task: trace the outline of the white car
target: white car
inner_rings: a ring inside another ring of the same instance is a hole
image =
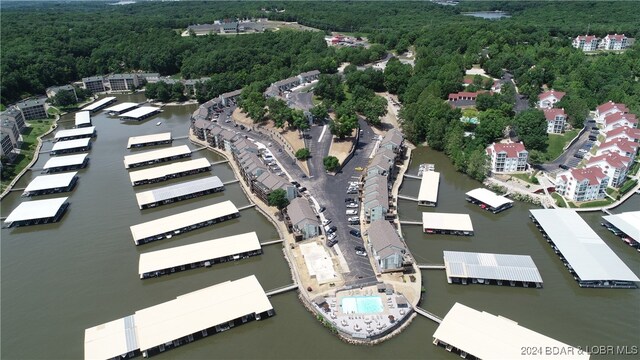
[[[331,219],[326,219],[322,221],[322,225],[325,226],[330,224],[331,223]]]
[[[358,214],[358,210],[356,209],[347,209],[346,211],[346,215],[356,215]]]
[[[358,221],[361,220],[357,217],[349,217],[348,220],[350,222]]]
[[[357,255],[365,257],[367,257],[367,253],[363,251],[359,251],[359,250],[355,252],[356,254]]]
[[[350,203],[345,206],[348,208],[358,208],[358,204],[356,203]]]
[[[328,240],[333,240],[337,237],[336,233],[330,233],[327,237]]]

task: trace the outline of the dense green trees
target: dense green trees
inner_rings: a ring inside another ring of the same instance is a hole
[[[339,161],[336,157],[332,156],[328,156],[324,158],[323,159],[323,164],[326,170],[330,172],[337,170],[340,165]]]
[[[57,106],[61,106],[63,107],[72,105],[76,103],[76,99],[74,94],[73,91],[69,90],[61,90],[56,93],[56,94],[51,100],[52,105]]]
[[[311,155],[310,150],[307,148],[300,148],[302,149],[298,149],[295,154],[296,159],[300,160],[304,160],[308,159]]]
[[[358,126],[357,116],[356,115],[352,105],[350,102],[345,102],[335,109],[335,119],[330,122],[330,129],[331,133],[341,139],[351,135],[353,130]]]
[[[271,192],[268,196],[267,201],[268,199],[268,205],[276,207],[280,210],[284,209],[285,207],[289,205],[289,199],[288,201],[286,191],[283,189],[276,189]]]
[[[548,145],[547,124],[544,114],[542,111],[535,109],[531,109],[522,112],[515,117],[512,124],[515,126],[516,132],[525,145],[528,150],[536,150],[541,152],[545,152]]]

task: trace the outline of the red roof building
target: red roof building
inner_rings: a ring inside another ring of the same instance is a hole
[[[608,152],[615,152],[621,155],[634,159],[639,145],[638,143],[630,141],[625,138],[616,138],[608,141],[600,145],[596,154],[596,155],[600,155],[604,154]]]
[[[556,192],[574,201],[589,201],[604,198],[607,186],[609,182],[609,178],[600,167],[595,166],[590,168],[576,169],[571,169],[558,175],[556,179]]]
[[[559,109],[552,108],[550,109],[544,109],[543,111],[546,119],[548,123],[547,133],[563,133],[565,125],[567,116],[563,108]]]
[[[609,131],[621,127],[634,127],[638,122],[635,114],[629,113],[615,112],[605,116],[603,122],[605,131]]]
[[[609,101],[601,105],[596,108],[596,122],[603,124],[604,118],[608,115],[618,112],[624,113],[628,113],[629,111],[625,104],[617,103],[611,102],[613,101]]]
[[[611,130],[606,132],[605,136],[607,141],[613,140],[619,138],[625,138],[630,141],[638,143],[640,140],[640,129],[628,127],[629,126],[623,126],[621,127],[615,128]]]
[[[505,173],[525,171],[527,167],[528,153],[523,143],[494,143],[486,148],[487,155],[491,158],[491,168],[492,172],[501,173]]]
[[[599,156],[593,157],[589,160],[586,166],[588,168],[597,167],[603,171],[603,173],[609,177],[608,186],[614,187],[618,187],[624,183],[632,159],[614,152],[612,153],[606,153]]]
[[[547,109],[551,108],[567,94],[563,92],[553,90],[549,90],[542,93],[537,97],[539,98],[538,105],[539,108],[547,108]]]

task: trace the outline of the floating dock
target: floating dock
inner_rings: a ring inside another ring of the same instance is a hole
[[[130,227],[135,245],[138,245],[166,238],[171,238],[172,236],[239,217],[239,211],[231,201],[222,202],[196,209],[135,225]]]
[[[440,176],[440,172],[430,171],[423,171],[418,197],[418,205],[425,206],[437,206],[438,195]]]
[[[448,351],[458,354],[461,358],[480,359],[526,359],[530,358],[559,359],[589,359],[590,355],[581,350],[521,326],[516,322],[507,318],[476,310],[456,302],[445,316],[433,335],[433,344],[444,348]]]
[[[616,215],[603,216],[604,222],[601,224],[606,227],[616,235],[621,237],[627,244],[639,250],[640,252],[640,211],[634,211],[632,212],[626,212]]]
[[[131,137],[129,138],[127,148],[136,148],[148,146],[167,144],[172,144],[172,139],[171,132],[164,132],[166,133],[161,133],[142,136]]]
[[[116,97],[106,97],[104,98],[84,107],[82,110],[86,111],[95,112],[100,110],[117,100]]]
[[[76,113],[75,114],[75,124],[76,128],[87,127],[92,126],[90,112],[88,111],[81,111]]]
[[[636,288],[640,279],[636,276],[588,225],[575,210],[567,209],[532,209],[530,217],[568,269],[578,283],[580,287],[597,288]]]
[[[234,261],[262,254],[261,244],[255,232],[251,232],[242,234],[220,238],[212,240],[141,254],[139,260],[139,274],[141,279],[157,277],[191,269],[202,267],[209,267],[215,264]]]
[[[46,162],[43,168],[43,173],[52,173],[72,170],[76,170],[81,169],[87,166],[89,159],[88,154],[84,153],[85,154],[80,154],[64,156],[57,157],[51,158]]]
[[[56,142],[50,152],[50,156],[80,152],[85,152],[91,149],[91,138],[82,138],[80,139],[61,141]]]
[[[530,256],[522,255],[514,255],[449,251],[443,251],[444,257],[444,262],[448,283],[466,284],[470,283],[477,284],[490,284],[516,286],[529,287],[529,284],[541,289],[543,281],[535,264]]]
[[[37,177],[30,182],[23,192],[22,196],[32,196],[52,194],[72,191],[78,181],[77,172],[68,172],[70,173],[65,173],[50,175],[42,175]]]
[[[191,151],[187,145],[183,145],[179,146],[137,153],[132,155],[128,155],[124,157],[124,164],[127,169],[157,164],[160,163],[179,159],[192,156]]]
[[[5,224],[8,224],[8,227],[14,227],[43,224],[51,223],[59,221],[64,214],[69,204],[67,202],[68,197],[61,197],[52,199],[28,201],[21,203],[17,208],[13,210],[5,220]]]
[[[482,188],[477,188],[466,193],[466,200],[471,203],[480,205],[479,206],[483,209],[490,211],[495,214],[505,210],[513,206],[513,201],[503,196],[500,196],[486,189]]]
[[[132,186],[161,182],[174,178],[210,171],[211,165],[205,157],[197,159],[181,162],[169,164],[148,169],[133,171],[129,173],[130,179]]]
[[[62,141],[94,137],[96,134],[96,130],[95,126],[91,126],[87,127],[73,129],[61,130],[57,132],[54,136],[54,141]]]
[[[120,119],[128,121],[129,120],[137,121],[141,121],[150,117],[160,112],[161,110],[160,108],[148,106],[142,106],[132,110],[124,113],[120,115]]]
[[[255,276],[251,275],[234,281],[228,281],[179,296],[172,300],[137,311],[132,315],[85,330],[84,359],[96,359],[129,358],[140,355],[149,357],[252,321],[266,319],[275,315],[275,311],[262,287]]]
[[[131,102],[125,102],[110,107],[105,109],[111,116],[116,116],[133,109],[138,107],[140,105],[139,104]]]
[[[422,220],[423,232],[430,234],[436,234],[459,235],[470,236],[475,235],[470,217],[468,214],[443,213],[438,213],[422,212]]]
[[[201,196],[222,191],[224,190],[224,185],[218,177],[214,176],[201,179],[194,180],[157,189],[141,192],[136,194],[138,205],[141,210],[155,207]]]

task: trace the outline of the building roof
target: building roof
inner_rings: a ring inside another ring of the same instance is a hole
[[[418,201],[422,201],[437,202],[438,196],[439,185],[440,177],[440,173],[433,171],[424,171],[422,177],[418,197]]]
[[[83,148],[89,146],[91,139],[89,138],[83,138],[79,139],[69,140],[63,141],[59,141],[55,143],[54,144],[51,151],[57,151],[73,149],[79,148]]]
[[[495,153],[506,153],[508,158],[517,158],[519,153],[526,151],[524,144],[520,143],[494,143],[488,147],[491,149],[492,148]]]
[[[149,143],[165,141],[169,141],[172,139],[171,132],[167,132],[163,133],[160,133],[141,136],[129,137],[127,148],[131,148],[132,146],[137,145]]]
[[[16,104],[21,110],[24,109],[32,107],[40,106],[44,106],[47,100],[47,98],[36,98],[34,99],[29,99],[19,102]]]
[[[530,358],[531,355],[523,353],[522,348],[543,349],[561,349],[562,354],[547,355],[543,353],[535,357],[539,359],[589,359],[590,355],[578,349],[521,326],[516,322],[507,318],[476,310],[456,302],[444,318],[434,333],[433,338],[440,340],[480,359],[509,359]]]
[[[225,129],[223,129],[220,134],[224,140],[232,141],[235,138],[239,137],[239,135],[232,131]]]
[[[25,193],[49,189],[61,188],[66,187],[70,185],[73,179],[77,174],[77,172],[67,172],[69,173],[64,173],[48,175],[44,175],[38,176],[30,182],[27,186],[24,191]]]
[[[88,111],[82,111],[75,113],[75,127],[86,124],[91,124],[91,119],[90,112]]]
[[[95,133],[95,126],[89,126],[91,127],[76,128],[74,129],[60,130],[55,134],[54,138],[57,139],[71,137],[87,135],[91,135]]]
[[[604,162],[608,165],[614,168],[624,168],[628,166],[631,160],[630,158],[619,154],[615,152],[610,153],[606,153],[599,156],[593,157],[590,158],[586,166],[598,164],[599,162]]]
[[[629,113],[616,112],[608,115],[604,118],[604,126],[608,126],[615,123],[626,120],[630,123],[637,123],[637,119],[635,114]]]
[[[607,140],[616,136],[619,135],[623,134],[632,139],[636,140],[640,139],[640,129],[628,127],[629,126],[623,126],[611,130],[607,132],[606,133],[605,135]]]
[[[231,201],[227,200],[219,203],[172,215],[135,225],[129,227],[135,242],[148,237],[165,234],[174,230],[210,220],[219,218],[238,213],[238,209]]]
[[[614,280],[639,282],[640,280],[629,268],[604,242],[589,226],[576,211],[569,209],[532,209],[530,212],[546,233],[582,281]]]
[[[622,41],[622,40],[627,37],[623,34],[619,34],[615,33],[617,34],[609,34],[605,36],[605,39],[615,40],[618,41]]]
[[[139,106],[139,104],[131,102],[125,102],[106,108],[105,111],[112,112],[117,112],[119,113]]]
[[[256,232],[249,232],[242,234],[214,239],[215,240],[204,241],[188,245],[181,246],[140,254],[138,271],[140,275],[174,267],[238,254],[262,249]]]
[[[235,97],[240,95],[242,91],[242,89],[238,89],[233,91],[224,93],[220,95],[222,98],[226,98]]]
[[[124,156],[124,164],[126,169],[136,164],[141,164],[153,161],[160,159],[184,155],[192,153],[190,149],[187,145],[182,145],[178,146],[136,153],[131,155]]]
[[[82,78],[82,81],[86,83],[86,82],[99,81],[103,81],[103,77],[102,75],[99,75],[95,76]]]
[[[466,193],[466,195],[484,203],[490,206],[490,207],[497,208],[504,205],[509,203],[513,203],[513,201],[503,196],[498,195],[491,191],[483,188],[477,188]]]
[[[372,221],[367,232],[370,244],[376,252],[379,257],[384,258],[400,250],[401,251],[407,252],[406,246],[399,236],[397,232],[389,222],[382,219]]]
[[[124,74],[112,74],[107,76],[108,79],[134,79],[135,75],[136,74],[126,73]]]
[[[531,257],[527,255],[515,255],[484,253],[463,252],[453,251],[443,251],[444,257],[444,261],[447,277],[469,278],[495,280],[518,281],[527,282],[542,283],[542,279],[538,270]]]
[[[75,91],[75,89],[72,85],[68,84],[67,85],[57,86],[52,86],[45,89],[46,92],[55,91],[53,92],[64,91]]]
[[[55,216],[59,210],[67,200],[69,197],[61,197],[52,199],[28,201],[23,202],[10,213],[5,220],[5,223],[12,223],[16,221],[20,221],[49,218]]]
[[[599,38],[594,35],[580,35],[576,37],[576,40],[583,40],[586,42],[590,42],[595,40],[597,41],[598,39]]]
[[[117,99],[115,98],[117,97],[106,97],[104,98],[84,107],[82,110],[89,111],[94,111],[94,110],[103,106]]]
[[[630,153],[634,153],[638,148],[638,143],[633,142],[625,138],[617,138],[608,141],[600,145],[598,150],[601,151],[610,147],[616,147],[625,152]]]
[[[564,92],[556,91],[552,89],[553,90],[546,91],[542,93],[538,96],[539,100],[541,101],[550,97],[554,97],[559,101],[567,94]]]
[[[220,188],[224,186],[221,180],[216,175],[211,177],[203,178],[176,184],[164,187],[137,193],[136,194],[138,205],[141,209],[145,205],[195,193]]]
[[[84,162],[88,155],[86,152],[82,154],[77,154],[65,156],[60,156],[51,158],[47,161],[43,167],[43,169],[47,169],[61,167],[66,166],[79,165]]]
[[[596,108],[596,111],[600,114],[616,109],[621,112],[625,113],[629,111],[625,104],[617,103],[611,102],[613,101],[609,101],[603,104],[602,104]]]
[[[318,70],[310,70],[312,71],[304,72],[300,73],[300,76],[305,77],[319,75],[320,73],[320,71]]]
[[[137,338],[135,332],[135,316],[131,315],[126,317],[96,326],[85,330],[84,359],[108,359],[117,358],[124,354],[134,351],[138,349]]]
[[[394,128],[394,129],[389,130],[382,140],[381,141],[380,146],[382,146],[388,143],[390,143],[396,146],[400,146],[402,143],[404,138],[402,133],[398,130]]]
[[[139,119],[149,115],[154,114],[160,111],[160,108],[148,106],[142,106],[127,112],[120,115],[123,118]]]
[[[473,231],[472,223],[469,214],[443,213],[423,212],[422,215],[423,228],[426,229],[450,230],[459,231]]]
[[[543,110],[545,117],[547,121],[554,121],[558,115],[559,116],[564,117],[566,120],[566,114],[563,107],[562,109],[553,108],[551,109],[545,109]]]
[[[603,216],[603,219],[610,223],[617,228],[636,241],[640,241],[640,211],[632,211],[630,212],[626,212],[615,215],[611,215]]]
[[[293,186],[281,177],[272,173],[267,171],[259,175],[256,179],[258,183],[268,189],[273,190],[283,188],[287,186]]]
[[[304,221],[311,222],[318,225],[318,220],[315,213],[312,209],[307,199],[305,198],[294,198],[287,207],[287,213],[291,220],[291,223],[295,226],[299,224]]]
[[[212,166],[206,158],[199,158],[196,159],[168,164],[147,169],[132,171],[129,174],[132,185],[136,182],[144,180],[154,179],[177,173],[199,169]]]
[[[464,92],[450,93],[448,97],[449,101],[455,101],[461,98],[475,98],[481,93],[486,93],[486,91],[470,92],[466,92],[462,91]]]
[[[588,180],[589,185],[593,186],[601,183],[603,179],[608,176],[604,173],[600,167],[594,166],[594,167],[578,169],[574,168],[570,169],[568,173],[570,174],[569,180],[572,176],[578,182],[582,182]]]

